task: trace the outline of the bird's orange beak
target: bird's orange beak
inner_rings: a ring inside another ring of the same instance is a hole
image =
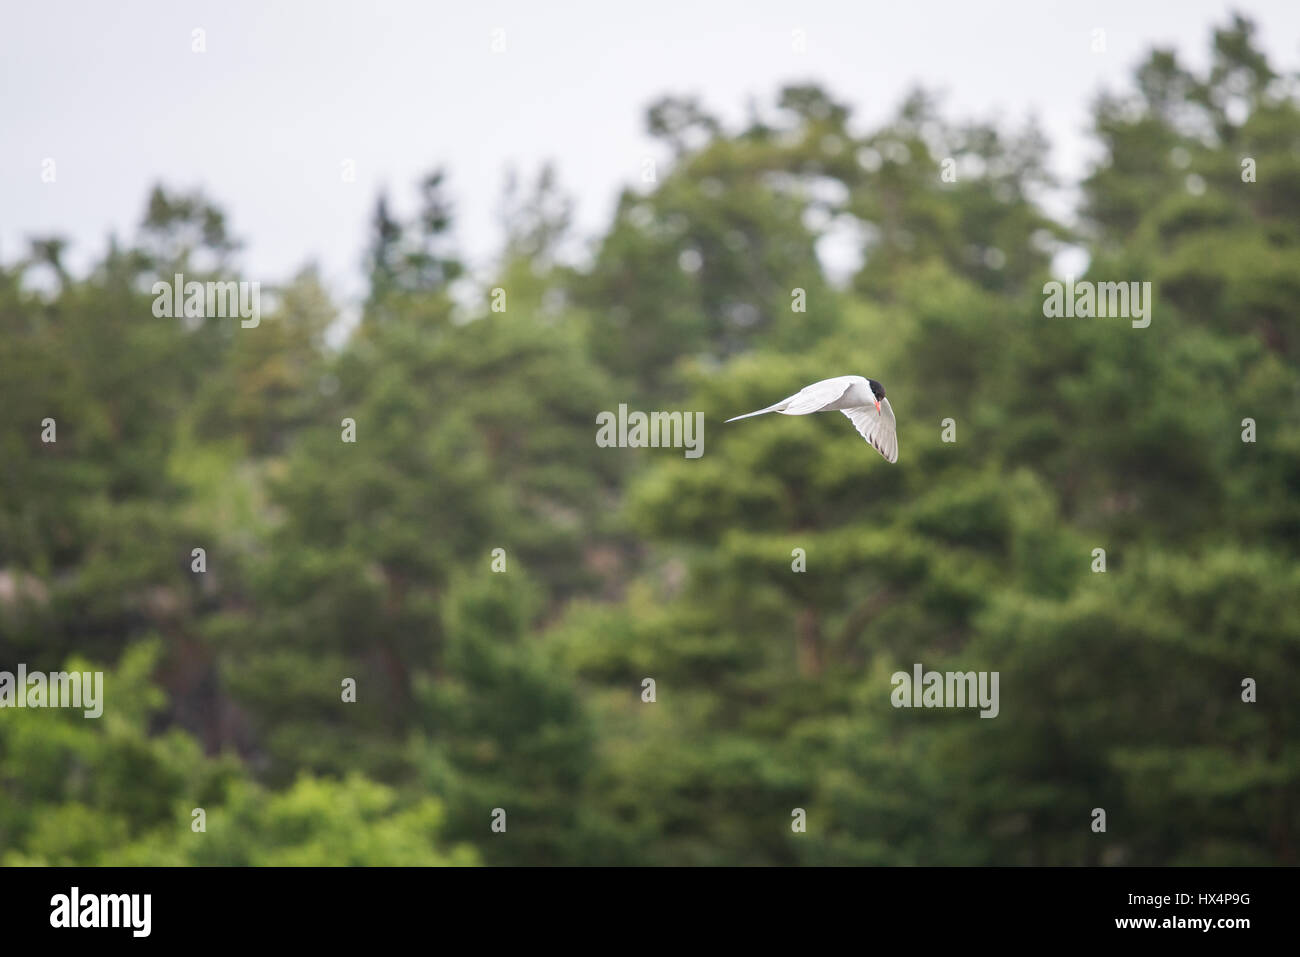
[[[881,403],[879,399],[875,400],[875,405],[877,409],[879,413],[881,409]]]

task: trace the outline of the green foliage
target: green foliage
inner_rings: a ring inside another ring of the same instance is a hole
[[[1131,90],[1099,98],[1093,122],[1100,158],[1083,183],[1082,224],[1071,230],[1042,211],[1047,145],[1038,129],[951,120],[924,91],[910,95],[883,126],[863,131],[847,106],[815,86],[790,86],[732,130],[695,100],[662,99],[647,118],[670,158],[624,194],[586,263],[565,260],[572,205],[550,168],[506,190],[503,254],[475,292],[453,238],[448,183],[439,171],[422,180],[412,216],[380,197],[366,244],[369,293],[356,326],[330,337],[341,310],[310,268],[279,288],[259,327],[153,317],[148,291],[155,279],[229,277],[240,245],[206,197],[154,190],[136,240],[112,245],[87,276],[69,275],[58,237],[42,237],[0,280],[0,670],[104,669],[104,716],[54,709],[0,709],[0,864],[1296,864],[1300,777],[1300,561],[1300,102],[1255,46],[1252,24],[1237,18],[1214,34],[1211,63],[1199,73],[1158,49],[1137,70]],[[851,372],[883,380],[899,418],[900,462],[886,466],[838,414],[722,423],[819,379]],[[1088,251],[1087,279],[1153,283],[1153,323],[1043,317],[1050,257],[1068,241]],[[596,446],[596,414],[619,407],[702,412],[705,454]],[[999,673],[1000,714],[892,707],[892,674],[924,669]],[[836,245],[853,253],[838,274],[822,265]],[[1090,831],[1092,808],[1107,809],[1107,833]],[[43,419],[57,420],[57,443],[41,441]],[[793,809],[807,811],[807,833],[791,831]]]

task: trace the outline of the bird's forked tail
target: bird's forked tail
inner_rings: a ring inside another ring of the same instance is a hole
[[[742,419],[760,415],[775,411],[779,411],[779,407],[784,403],[779,402],[771,406],[749,413],[734,417],[724,422],[733,422]]]

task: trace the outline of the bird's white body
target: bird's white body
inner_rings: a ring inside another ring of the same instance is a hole
[[[772,412],[788,415],[802,415],[825,411],[841,411],[849,418],[862,436],[890,463],[897,462],[898,448],[895,416],[887,398],[882,397],[878,402],[869,382],[865,377],[853,375],[826,379],[813,384],[769,407],[726,420],[728,422]]]

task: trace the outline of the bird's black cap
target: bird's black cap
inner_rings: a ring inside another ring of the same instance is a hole
[[[873,379],[869,379],[867,380],[873,394],[877,400],[882,400],[885,396],[885,389],[881,383]]]

